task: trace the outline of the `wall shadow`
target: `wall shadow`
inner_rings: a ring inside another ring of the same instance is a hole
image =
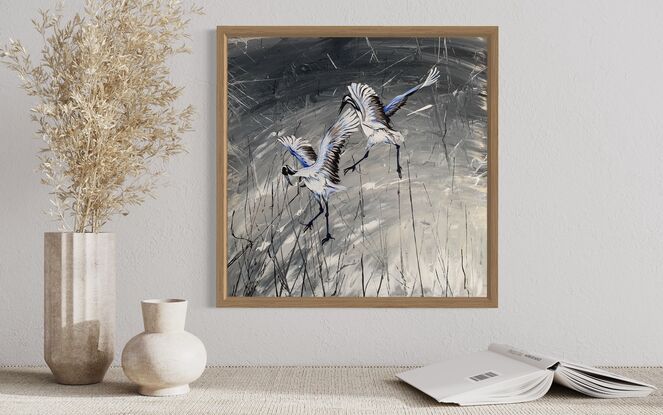
[[[208,303],[210,307],[216,307],[216,249],[216,199],[217,195],[216,170],[216,155],[217,151],[216,138],[216,93],[217,89],[216,76],[216,29],[206,30],[205,37],[205,48],[207,60],[206,65],[206,79],[209,80],[210,86],[207,90],[207,101],[209,104],[206,109],[207,113],[207,140],[211,144],[207,153],[207,166],[208,182],[212,187],[211,197],[208,198],[207,213],[207,222],[213,231],[209,233],[206,246],[208,250],[207,256],[208,260],[208,269],[212,270],[209,280],[208,289]]]

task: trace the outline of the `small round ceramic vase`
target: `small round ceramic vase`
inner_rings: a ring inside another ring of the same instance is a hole
[[[141,395],[156,396],[170,396],[189,393],[189,384],[199,378],[204,370],[207,358],[206,350],[202,342],[194,335],[184,331],[187,307],[187,301],[180,299],[155,299],[141,301],[145,331],[131,339],[124,348],[122,355],[122,368],[128,378],[139,386],[138,391]]]

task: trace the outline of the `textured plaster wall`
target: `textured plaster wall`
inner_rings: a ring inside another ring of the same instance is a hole
[[[663,2],[543,1],[389,1],[385,0],[206,2],[207,15],[193,21],[193,54],[173,62],[173,79],[187,87],[184,99],[199,107],[196,132],[186,135],[189,152],[170,164],[169,186],[160,190],[159,196],[107,227],[118,234],[117,351],[142,328],[139,299],[154,297],[182,297],[191,300],[188,328],[205,342],[212,364],[421,364],[502,341],[598,364],[663,364],[663,214],[663,125],[660,102],[663,86],[661,49]],[[498,309],[215,309],[215,25],[500,25],[500,293]],[[32,101],[22,93],[13,74],[2,68],[0,75],[0,364],[38,364],[42,362],[42,232],[57,229],[41,212],[47,208],[48,189],[38,184],[35,153],[39,145],[27,113]],[[29,19],[53,2],[0,0],[0,39],[19,37],[33,50],[38,50],[38,37],[30,28]]]

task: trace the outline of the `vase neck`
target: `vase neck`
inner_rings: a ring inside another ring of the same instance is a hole
[[[145,331],[157,333],[183,331],[185,327],[187,304],[186,300],[146,300],[141,303]]]

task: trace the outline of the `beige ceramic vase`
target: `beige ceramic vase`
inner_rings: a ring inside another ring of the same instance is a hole
[[[53,232],[44,234],[44,358],[58,383],[76,385],[97,383],[101,381],[113,359],[114,351],[115,309],[115,236],[111,233],[87,233]]]
[[[122,355],[122,365],[125,375],[133,382],[139,385],[138,392],[143,395],[156,396],[168,396],[186,394],[189,390],[189,384],[200,377],[205,368],[207,357],[204,345],[195,335],[184,331],[187,307],[187,301],[179,299],[158,299],[156,300],[145,300],[141,302],[145,331],[131,339],[124,348]]]

